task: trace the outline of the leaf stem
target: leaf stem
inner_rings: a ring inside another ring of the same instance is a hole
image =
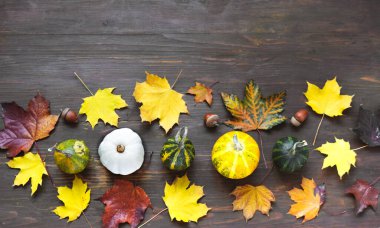
[[[38,154],[40,158],[42,163],[43,163],[46,170],[49,178],[54,188],[55,187],[56,189],[56,186],[48,169],[41,155],[40,150],[36,141],[35,144],[37,150],[37,154]]]
[[[81,78],[75,71],[74,74],[82,84],[88,91],[91,95],[94,95],[92,92]]]
[[[378,176],[375,180],[370,183],[371,186],[375,185],[379,180],[380,182],[380,176]]]
[[[168,208],[166,208],[162,210],[153,216],[145,222],[139,226],[137,227],[140,228],[148,223],[160,214],[168,210]]]
[[[260,131],[258,130],[260,129],[256,129],[257,132],[259,136],[261,151],[264,163],[266,169],[268,169],[267,162],[265,157],[263,144],[262,135]]]
[[[182,69],[181,69],[176,78],[174,82],[171,87],[172,89],[174,87],[178,80],[182,72]]]
[[[216,81],[209,86],[211,88],[220,82],[218,81]]]
[[[271,173],[273,169],[273,163],[270,168],[271,169],[268,169],[266,173],[259,183],[258,184],[258,185],[262,185],[266,179]]]
[[[93,228],[92,224],[91,224],[86,215],[83,211],[82,214],[84,215],[85,219],[88,224],[90,228]]]
[[[354,149],[351,149],[354,151],[362,149],[368,147],[368,145],[365,145]]]
[[[325,114],[323,114],[321,119],[319,123],[314,137],[313,144],[312,144],[314,147],[319,131],[320,127],[324,118]]]

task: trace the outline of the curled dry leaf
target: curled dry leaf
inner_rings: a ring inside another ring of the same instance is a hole
[[[269,211],[271,208],[271,202],[276,200],[273,194],[267,187],[263,185],[257,186],[247,185],[242,186],[237,186],[231,194],[237,198],[233,202],[233,211],[239,210],[243,210],[243,214],[246,220],[251,219],[255,214],[256,210],[260,211],[261,213],[269,216]]]
[[[139,187],[135,187],[130,181],[123,179],[117,179],[114,184],[100,199],[103,204],[105,204],[105,210],[102,219],[103,223],[103,227],[112,228],[117,228],[120,223],[124,223],[126,222],[130,224],[132,228],[136,227],[144,217],[147,208],[151,206],[151,202],[148,196],[143,189]]]
[[[210,209],[207,205],[202,203],[198,203],[199,199],[204,196],[203,190],[203,186],[198,186],[194,184],[190,185],[190,182],[186,174],[182,177],[177,177],[170,186],[167,182],[165,186],[163,199],[168,209],[171,220],[176,219],[177,221],[190,222],[190,221],[197,222],[199,218],[205,216]]]
[[[376,113],[370,110],[365,109],[361,106],[359,110],[359,113],[355,128],[353,130],[364,143],[366,143],[369,147],[373,147],[380,146],[380,111],[379,109]]]
[[[15,157],[6,164],[11,168],[21,169],[20,171],[16,176],[14,180],[14,186],[25,185],[31,179],[31,196],[37,191],[38,185],[42,185],[42,179],[43,175],[48,175],[46,170],[45,165],[38,154],[28,153],[21,157]]]
[[[107,88],[103,89],[99,89],[94,95],[84,98],[80,109],[79,114],[87,114],[87,120],[91,125],[93,129],[96,126],[99,120],[99,119],[103,120],[105,124],[109,124],[113,126],[118,126],[118,121],[119,117],[115,111],[115,109],[120,109],[128,106],[124,99],[122,99],[121,95],[116,95],[111,92],[116,88]]]
[[[213,97],[212,94],[213,90],[209,87],[204,84],[197,82],[195,82],[195,86],[189,88],[187,92],[188,93],[194,95],[195,95],[194,100],[195,102],[199,103],[205,101],[207,102],[210,107],[212,104]]]
[[[356,153],[351,149],[350,148],[350,143],[343,140],[344,139],[339,139],[335,138],[335,142],[331,143],[327,142],[315,150],[317,150],[324,154],[328,156],[324,159],[322,169],[335,166],[337,167],[338,174],[342,180],[343,175],[349,172],[351,165],[355,167],[356,157]]]
[[[52,211],[62,219],[68,217],[68,222],[76,220],[88,206],[90,199],[91,190],[87,188],[87,183],[84,182],[79,178],[76,175],[73,181],[72,188],[66,186],[62,187],[58,187],[58,199],[64,203],[64,206],[58,206]]]
[[[181,113],[189,113],[185,102],[183,99],[183,94],[181,94],[172,89],[168,82],[166,78],[162,78],[157,75],[151,74],[146,71],[146,81],[142,83],[136,83],[135,89],[133,95],[138,103],[142,103],[142,106],[140,108],[140,114],[142,121],[146,121],[151,122],[157,119],[160,119],[159,123],[164,129],[166,133],[179,121],[179,117]]]
[[[50,133],[55,127],[58,117],[57,115],[50,115],[49,101],[39,94],[39,93],[29,102],[27,110],[25,110],[14,102],[8,103],[2,103],[4,122],[5,128],[0,131],[0,148],[8,150],[7,156],[14,157],[23,151],[27,154],[35,141],[48,137]]]
[[[324,204],[326,197],[325,185],[321,185],[317,186],[313,179],[309,179],[303,177],[301,187],[302,185],[302,189],[294,188],[288,192],[289,196],[296,204],[292,204],[288,214],[295,216],[297,218],[304,217],[303,223],[313,219],[317,216],[321,206]]]
[[[351,194],[355,197],[356,203],[356,213],[357,215],[364,211],[368,206],[370,206],[374,209],[376,209],[378,204],[379,191],[366,181],[364,180],[358,179],[352,186],[346,189],[346,193]]]

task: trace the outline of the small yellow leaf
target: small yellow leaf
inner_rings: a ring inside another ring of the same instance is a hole
[[[323,169],[327,167],[331,167],[336,166],[338,171],[338,175],[340,176],[340,180],[345,173],[348,173],[352,164],[355,168],[356,157],[356,153],[352,150],[350,148],[350,144],[342,139],[339,139],[335,138],[336,142],[332,143],[327,142],[320,147],[315,149],[328,156],[324,159],[322,170]]]
[[[72,189],[66,186],[62,187],[58,187],[58,197],[64,204],[64,206],[58,206],[53,212],[58,215],[62,219],[68,217],[68,222],[70,222],[77,219],[81,214],[87,207],[89,203],[90,199],[90,194],[91,190],[87,188],[87,183],[85,183],[79,178],[76,175],[73,181]]]
[[[197,222],[199,218],[205,216],[210,209],[206,204],[196,202],[204,195],[203,191],[203,187],[194,184],[190,185],[190,182],[186,174],[182,177],[178,177],[173,181],[172,186],[166,183],[164,192],[165,194],[163,199],[168,209],[171,220],[175,219],[178,221],[188,222],[191,221]]]
[[[317,186],[313,179],[303,178],[301,185],[303,189],[294,188],[288,192],[291,199],[297,203],[292,204],[290,209],[288,213],[298,218],[305,216],[304,217],[303,223],[310,220],[315,218],[318,214],[320,207],[324,202],[325,191],[324,186]],[[321,200],[321,195],[323,197]]]
[[[239,210],[243,210],[243,214],[246,220],[251,219],[255,214],[256,210],[259,210],[263,214],[269,215],[269,211],[271,208],[271,201],[275,201],[275,198],[272,192],[268,188],[263,185],[257,186],[245,185],[236,187],[232,193],[236,198],[233,202],[233,211]]]
[[[146,72],[146,81],[142,83],[137,82],[135,88],[133,96],[135,97],[136,101],[143,104],[140,108],[140,114],[142,121],[146,121],[151,122],[157,119],[160,119],[159,123],[164,129],[166,133],[172,128],[174,124],[178,123],[180,113],[189,113],[185,101],[181,98],[184,96],[171,88],[166,78],[162,78],[156,75]]]
[[[345,109],[349,108],[353,97],[353,95],[340,95],[341,88],[337,82],[336,77],[331,80],[327,80],[323,88],[321,89],[315,85],[307,82],[308,88],[304,94],[308,100],[306,104],[310,106],[316,113],[321,114],[325,114],[331,117],[343,115],[342,113]]]
[[[195,82],[195,86],[191,87],[188,89],[187,93],[194,95],[195,95],[194,100],[198,103],[205,101],[207,102],[209,106],[211,106],[213,98],[212,94],[213,90],[209,87],[204,84],[197,82]]]
[[[48,175],[45,167],[45,163],[42,162],[38,154],[34,154],[28,151],[24,156],[20,157],[15,157],[6,164],[11,168],[15,168],[20,169],[20,171],[15,178],[13,186],[25,185],[31,179],[31,195],[33,195],[37,189],[38,185],[42,185],[42,178],[43,174]]]
[[[120,109],[128,106],[126,102],[121,98],[121,95],[116,95],[111,92],[116,88],[107,88],[103,89],[100,89],[92,96],[84,98],[84,102],[83,102],[79,111],[79,114],[87,114],[87,120],[91,125],[93,129],[97,124],[99,119],[103,120],[105,124],[109,123],[110,125],[118,127],[118,121],[119,117],[115,111],[115,109]]]

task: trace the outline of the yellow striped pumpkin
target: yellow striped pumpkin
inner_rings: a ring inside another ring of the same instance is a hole
[[[191,164],[194,159],[195,155],[195,150],[192,142],[187,138],[187,134],[188,130],[187,127],[184,127],[179,130],[175,136],[168,139],[164,144],[161,151],[161,158],[162,162],[168,169],[173,170],[180,171],[188,168]]]
[[[240,179],[244,178],[248,176],[257,168],[259,161],[260,157],[260,153],[259,148],[257,143],[251,136],[246,133],[239,131],[231,131],[226,133],[219,138],[214,145],[211,156],[212,162],[214,166],[219,173],[225,177],[232,179]]]

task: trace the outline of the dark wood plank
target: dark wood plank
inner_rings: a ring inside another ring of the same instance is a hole
[[[252,78],[260,85],[265,95],[285,89],[288,94],[285,115],[289,117],[298,109],[305,106],[303,93],[306,89],[306,80],[322,86],[325,80],[337,75],[344,94],[355,94],[352,106],[343,117],[327,118],[321,129],[317,145],[333,140],[334,136],[350,141],[353,148],[363,145],[350,130],[354,125],[360,103],[370,108],[379,107],[380,93],[380,44],[379,3],[375,1],[169,1],[48,1],[0,1],[0,102],[14,101],[25,106],[38,90],[50,100],[53,114],[68,106],[78,110],[83,97],[90,95],[73,75],[74,71],[78,72],[91,88],[117,87],[116,93],[121,94],[130,106],[118,112],[121,118],[120,127],[129,127],[141,134],[147,152],[155,152],[150,162],[148,153],[143,167],[137,173],[124,177],[143,187],[151,198],[155,212],[164,207],[162,198],[165,181],[171,182],[176,174],[165,169],[159,160],[159,152],[166,137],[156,122],[151,125],[140,122],[138,106],[132,96],[135,82],[145,80],[144,70],[167,76],[171,83],[182,68],[183,73],[175,88],[183,94],[196,80],[210,84],[216,81],[214,103],[211,108],[204,104],[194,104],[192,96],[184,96],[191,114],[180,116],[180,126],[189,126],[191,138],[195,145],[197,154],[194,164],[187,172],[190,179],[204,187],[206,195],[202,200],[213,210],[198,222],[198,227],[263,226],[302,226],[291,216],[286,214],[291,203],[286,191],[300,184],[302,175],[327,184],[328,199],[318,218],[303,225],[317,227],[377,227],[380,223],[379,216],[370,209],[357,218],[353,213],[354,203],[352,198],[344,194],[344,189],[352,184],[356,178],[371,180],[380,174],[378,149],[365,149],[358,152],[357,164],[341,182],[334,169],[321,170],[323,156],[315,151],[311,152],[310,159],[302,173],[284,175],[274,170],[265,183],[275,194],[277,200],[268,218],[258,213],[247,224],[240,212],[231,212],[233,197],[229,195],[236,185],[255,184],[266,174],[263,164],[248,178],[236,181],[228,180],[217,174],[210,161],[210,152],[216,139],[230,128],[223,126],[211,131],[202,126],[203,113],[215,112],[225,119],[229,117],[218,94],[222,91],[242,95],[245,83]],[[60,203],[47,177],[35,197],[30,197],[30,186],[11,188],[16,172],[5,165],[8,160],[2,151],[0,158],[0,171],[2,175],[0,187],[0,227],[37,227],[66,226],[66,220],[61,221],[51,211]],[[57,142],[71,137],[82,138],[89,144],[93,160],[82,175],[92,190],[92,201],[85,213],[95,227],[100,227],[103,205],[97,200],[112,184],[113,180],[120,177],[109,173],[100,165],[97,148],[102,138],[114,128],[100,123],[93,131],[82,115],[80,124],[74,128],[60,122],[52,135],[38,143],[44,154]],[[282,136],[293,135],[311,141],[320,117],[312,112],[304,126],[296,129],[286,123],[264,134],[264,149],[268,159],[274,142]],[[57,168],[51,155],[47,156],[47,165],[57,185],[71,184],[72,176],[61,173]],[[162,214],[146,227],[177,227],[185,224],[170,221],[168,214]],[[68,226],[72,227],[85,227],[87,223],[83,217]],[[344,210],[348,212],[337,217],[329,215]],[[149,209],[145,218],[150,218],[154,213]],[[370,78],[378,82],[369,81],[362,77]],[[173,135],[178,126],[168,134]]]

